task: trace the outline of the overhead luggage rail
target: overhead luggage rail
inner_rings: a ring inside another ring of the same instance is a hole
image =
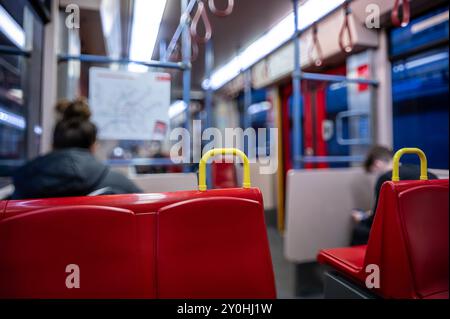
[[[241,299],[271,299],[276,297],[274,277],[264,218],[262,195],[259,189],[247,188],[184,191],[164,193],[8,201],[0,201],[0,298],[49,298],[66,299],[141,298],[198,299],[220,298]],[[222,154],[224,150],[213,150],[210,154]],[[242,154],[237,150],[225,150],[235,154]],[[209,155],[203,158],[205,164]]]
[[[326,249],[321,250],[318,255],[318,261],[331,267],[340,276],[349,280],[354,286],[354,291],[363,290],[384,298],[407,299],[435,299],[448,298],[449,262],[449,213],[448,180],[428,180],[426,155],[420,150],[413,148],[399,150],[395,155],[392,181],[384,183],[381,189],[376,213],[367,245],[353,247]],[[399,160],[403,154],[417,154],[421,160],[421,181],[399,181]],[[334,288],[325,292],[326,297],[335,298],[342,297],[349,284],[339,285],[337,277],[332,274],[326,278],[330,281],[328,286]]]

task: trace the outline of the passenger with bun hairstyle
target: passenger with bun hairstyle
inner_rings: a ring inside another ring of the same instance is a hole
[[[141,193],[140,189],[124,176],[117,172],[110,170],[109,167],[97,160],[93,155],[96,143],[97,129],[94,123],[90,121],[91,113],[85,98],[79,98],[73,101],[62,101],[57,104],[56,108],[59,118],[54,130],[53,141],[53,151],[46,155],[36,158],[19,169],[13,177],[15,189],[12,199],[22,199],[79,196],[98,194],[114,194]]]

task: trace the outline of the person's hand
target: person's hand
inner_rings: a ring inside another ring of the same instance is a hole
[[[352,220],[357,224],[370,217],[371,213],[370,211],[365,212],[360,210],[356,210],[356,209],[352,211]]]

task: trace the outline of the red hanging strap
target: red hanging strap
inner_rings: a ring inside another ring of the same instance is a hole
[[[394,26],[399,27],[405,27],[409,24],[411,16],[410,5],[409,0],[395,0],[394,8],[393,8],[391,16],[392,22]],[[402,3],[402,19],[400,19],[400,6]]]
[[[221,17],[225,17],[229,15],[233,12],[234,6],[234,0],[228,0],[228,3],[226,8],[222,10],[218,9],[217,8],[215,4],[215,0],[209,0],[208,4],[211,11],[211,12],[217,16]]]
[[[199,47],[196,41],[192,37],[191,46],[191,62],[193,62],[197,60],[199,53]]]
[[[353,36],[350,27],[349,17],[351,13],[351,10],[349,6],[349,3],[345,3],[344,6],[345,17],[344,18],[344,22],[339,35],[339,45],[342,51],[346,53],[351,53],[353,50]],[[345,43],[345,36],[347,32],[348,41],[346,45]]]
[[[192,21],[191,28],[190,27],[192,37],[199,43],[203,44],[207,42],[211,39],[212,33],[212,29],[206,10],[204,5],[202,1],[198,1],[198,4],[197,11]],[[197,29],[200,21],[200,19],[202,19],[205,27],[205,32],[203,36],[198,35]]]
[[[312,34],[313,41],[311,46],[309,50],[309,54],[310,58],[314,61],[314,64],[318,67],[322,66],[323,62],[323,54],[320,43],[318,38],[318,34],[317,25],[315,22],[312,28],[313,36]],[[316,55],[314,55],[314,51],[316,51]]]

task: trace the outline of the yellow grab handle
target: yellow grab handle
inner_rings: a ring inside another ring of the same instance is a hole
[[[399,171],[399,167],[400,159],[404,154],[414,154],[418,155],[420,159],[421,173],[420,180],[428,180],[427,165],[427,159],[425,153],[421,150],[417,148],[403,148],[396,152],[393,159],[393,166],[392,181],[396,182],[400,181]]]
[[[200,161],[199,166],[199,191],[207,191],[206,178],[206,164],[208,160],[212,157],[219,155],[230,155],[239,156],[243,160],[244,168],[243,184],[243,188],[251,188],[250,172],[250,168],[249,161],[246,155],[241,151],[237,149],[231,148],[224,148],[220,149],[213,149],[204,154]]]

